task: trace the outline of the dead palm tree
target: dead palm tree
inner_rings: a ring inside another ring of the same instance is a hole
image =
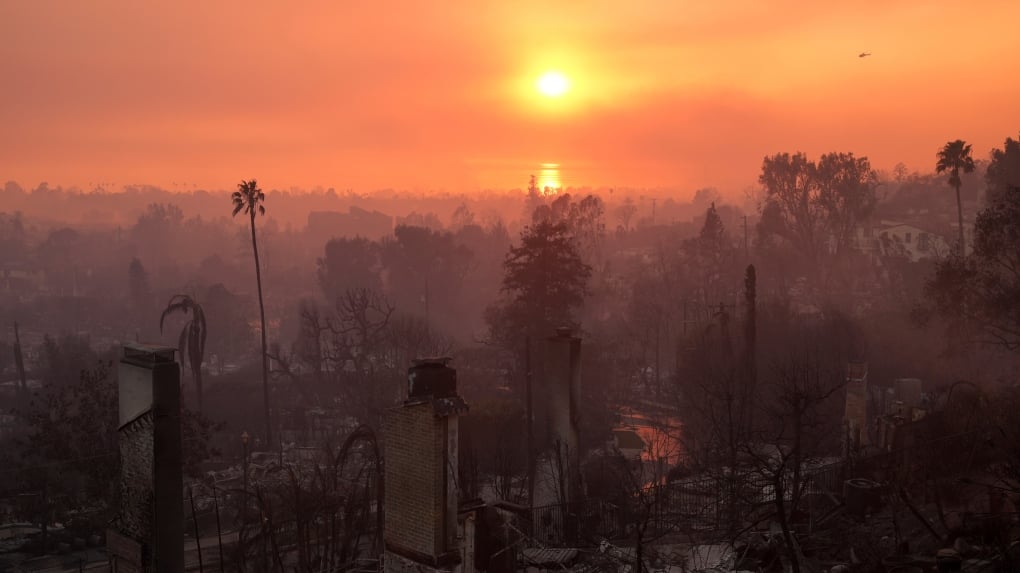
[[[958,211],[959,237],[959,255],[965,254],[964,241],[964,231],[960,190],[962,182],[960,176],[961,169],[964,173],[974,172],[975,164],[971,154],[971,145],[959,140],[947,142],[943,148],[938,151],[936,169],[937,173],[949,172],[949,184],[955,188]]]
[[[268,361],[266,335],[266,324],[261,277],[261,270],[255,228],[256,215],[265,215],[264,203],[265,195],[254,180],[242,181],[238,184],[238,190],[232,193],[233,211],[233,217],[243,211],[250,219],[251,237],[255,264],[260,316],[261,348],[263,392],[264,396],[266,445],[272,444],[272,426],[270,416],[270,410],[268,380]]]
[[[204,360],[204,355],[207,332],[205,316],[201,305],[190,296],[186,295],[175,295],[169,301],[160,318],[160,331],[163,332],[165,319],[176,311],[191,315],[191,319],[183,326],[179,340],[179,350],[182,362],[186,356],[195,382],[197,399],[197,407],[199,412],[203,412],[202,364]]]

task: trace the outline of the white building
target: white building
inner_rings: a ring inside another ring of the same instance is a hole
[[[859,250],[873,256],[903,256],[914,262],[924,259],[944,257],[950,253],[953,242],[943,234],[914,224],[895,221],[883,220],[875,224],[867,224],[858,227],[855,236],[856,245]]]

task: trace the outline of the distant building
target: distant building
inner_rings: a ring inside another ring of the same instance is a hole
[[[392,234],[393,228],[393,217],[377,211],[368,211],[351,205],[347,213],[336,211],[316,211],[309,213],[307,220],[307,233],[319,244],[324,244],[334,237],[352,237],[359,236],[375,240]]]
[[[947,239],[946,233],[937,231],[923,224],[883,220],[876,224],[868,223],[857,228],[855,236],[855,245],[858,250],[875,257],[888,256],[902,256],[913,262],[928,258],[935,258],[949,254],[954,239]]]
[[[28,263],[13,261],[8,261],[0,264],[0,293],[16,296],[23,296],[38,293],[45,277],[43,271]]]

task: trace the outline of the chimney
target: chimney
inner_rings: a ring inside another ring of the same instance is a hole
[[[107,533],[107,549],[112,571],[184,571],[182,455],[180,412],[180,367],[175,358],[175,348],[137,344],[126,344],[118,368],[119,416],[119,446],[122,466],[120,480],[121,500],[118,516]]]
[[[581,339],[573,335],[570,327],[559,327],[554,336],[547,338],[542,357],[541,383],[535,394],[536,400],[536,416],[538,452],[551,466],[548,471],[542,472],[549,476],[554,476],[553,483],[544,485],[546,501],[551,501],[550,497],[561,503],[577,501],[581,495],[580,472],[579,410],[580,398],[580,361]]]
[[[845,437],[844,444],[845,456],[855,455],[871,442],[868,433],[867,413],[868,391],[868,363],[861,361],[850,361],[847,365],[844,419]]]
[[[384,424],[386,504],[384,518],[385,559],[383,568],[388,572],[404,571],[409,568],[428,571],[449,570],[461,562],[457,536],[458,490],[458,417],[468,409],[456,389],[456,370],[448,366],[450,358],[430,358],[416,361],[408,371],[408,396],[404,403],[388,412]]]

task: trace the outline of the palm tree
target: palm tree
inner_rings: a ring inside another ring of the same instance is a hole
[[[949,182],[955,189],[958,208],[959,240],[959,255],[965,254],[964,243],[964,232],[960,191],[961,185],[960,171],[967,173],[974,172],[975,164],[971,154],[971,145],[959,139],[948,143],[938,151],[936,169],[937,173],[950,172]]]
[[[197,398],[197,407],[200,414],[203,410],[202,389],[202,370],[207,332],[205,316],[201,305],[190,296],[186,295],[175,295],[169,301],[160,318],[160,331],[163,332],[165,319],[174,312],[191,313],[191,318],[182,329],[179,340],[179,350],[182,360],[187,356],[190,368],[195,381]]]
[[[232,193],[233,211],[233,217],[242,211],[250,217],[251,236],[256,272],[260,318],[263,393],[264,395],[266,445],[272,444],[272,428],[270,414],[268,379],[268,361],[266,335],[266,325],[261,276],[261,270],[255,228],[256,215],[265,215],[264,203],[265,195],[254,180],[242,181],[238,184],[238,190]]]

